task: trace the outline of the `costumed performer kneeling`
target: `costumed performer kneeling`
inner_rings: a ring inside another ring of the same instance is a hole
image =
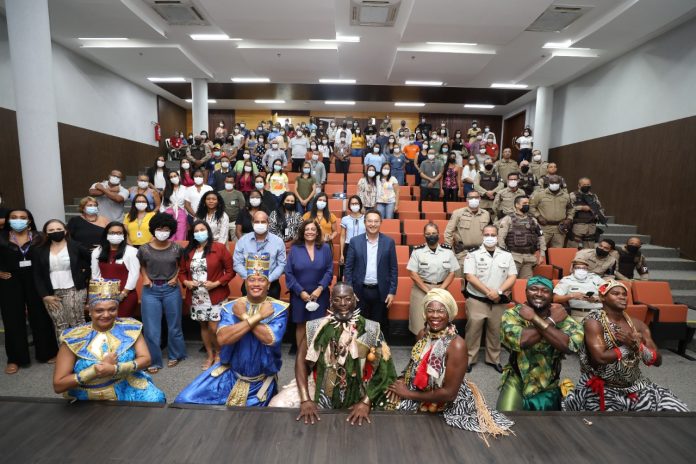
[[[150,365],[150,354],[142,334],[142,323],[132,318],[118,318],[120,291],[119,280],[94,280],[89,283],[88,304],[91,322],[67,329],[60,335],[60,347],[56,362],[53,382],[55,393],[63,393],[66,397],[81,400],[112,400],[142,402],[165,402],[165,394],[152,383],[150,376],[141,371]]]
[[[319,420],[318,409],[350,409],[348,420],[352,426],[370,422],[369,415],[371,409],[389,409],[389,404],[386,395],[386,389],[397,377],[390,350],[384,339],[379,323],[360,317],[354,290],[349,285],[339,282],[332,287],[328,316],[306,322],[306,335],[298,343],[298,350],[295,367],[296,380],[285,387],[271,402],[270,407],[301,408],[297,421],[303,420],[305,424],[313,424]],[[307,380],[311,371],[312,379]]]
[[[387,389],[390,402],[398,402],[396,409],[401,410],[440,413],[448,425],[465,430],[496,436],[509,434],[508,430],[514,423],[503,415],[487,407],[483,396],[474,383],[464,379],[468,361],[467,347],[464,338],[458,335],[453,323],[458,311],[456,302],[451,294],[446,290],[437,288],[429,290],[422,301],[425,326],[418,334],[418,340],[412,350],[409,362],[401,377]]]
[[[269,282],[270,257],[268,253],[247,254],[245,264],[248,272],[246,282],[247,296],[223,305],[217,331],[217,340],[220,347],[220,361],[201,374],[177,396],[174,403],[184,403],[238,406],[266,406],[277,391],[277,375],[281,367],[281,342],[286,329],[288,304],[268,296]]]

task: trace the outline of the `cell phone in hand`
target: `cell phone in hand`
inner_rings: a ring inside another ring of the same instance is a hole
[[[584,294],[588,297],[592,297],[594,296],[594,292],[593,291],[589,291]]]

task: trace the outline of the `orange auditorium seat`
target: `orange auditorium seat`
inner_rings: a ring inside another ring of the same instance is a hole
[[[658,343],[667,340],[679,340],[678,353],[684,356],[686,347],[693,337],[695,329],[687,326],[688,307],[683,304],[675,304],[673,300],[670,287],[668,282],[646,281],[632,281],[632,295],[634,304],[643,304],[653,311],[650,327],[653,339]]]
[[[419,209],[419,205],[417,201],[399,201],[398,212],[397,212],[399,219],[404,220],[414,220],[422,218]]]
[[[560,273],[559,278],[570,274],[571,263],[575,256],[578,250],[575,248],[547,248],[548,258],[548,263],[558,270]]]

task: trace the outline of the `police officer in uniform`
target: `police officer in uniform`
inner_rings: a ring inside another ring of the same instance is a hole
[[[539,178],[539,185],[541,189],[548,188],[549,184],[549,176],[555,175],[559,177],[561,186],[561,190],[567,193],[567,186],[566,182],[562,176],[558,175],[557,171],[558,171],[557,165],[554,161],[547,164],[547,173]]]
[[[572,238],[568,242],[568,247],[577,247],[581,244],[583,248],[591,249],[595,247],[596,239],[597,223],[605,216],[597,195],[591,192],[591,179],[584,177],[579,180],[578,185],[578,191],[570,193],[570,199],[574,209],[574,214],[572,230]],[[593,207],[594,207],[598,214],[593,211]]]
[[[485,210],[480,207],[481,195],[476,191],[472,191],[467,194],[467,206],[454,211],[446,227],[444,235],[444,242],[453,249],[460,265],[460,269],[463,268],[464,260],[469,249],[479,247],[482,242],[483,236],[483,228],[490,223],[490,214]],[[457,277],[461,277],[462,273],[456,272]]]
[[[556,175],[549,176],[549,187],[534,194],[530,201],[530,211],[541,225],[547,248],[560,248],[564,246],[566,234],[570,227],[574,211],[568,193],[561,190],[561,181],[560,177]]]
[[[577,252],[575,258],[587,262],[589,272],[596,274],[603,278],[613,278],[617,267],[617,261],[614,250],[615,246],[615,242],[610,239],[603,239],[598,244],[596,249],[582,249]]]
[[[537,177],[533,173],[527,160],[523,160],[520,164],[519,182],[518,184],[519,188],[523,190],[527,196],[531,197],[534,191],[538,189],[538,184]]]
[[[203,169],[204,165],[211,158],[211,154],[210,145],[203,143],[202,137],[199,134],[194,137],[194,144],[188,147],[185,157],[194,165],[195,169]]]
[[[515,212],[514,202],[516,198],[526,196],[525,192],[519,188],[519,176],[517,172],[508,173],[507,183],[507,187],[499,192],[494,201],[493,209],[496,215],[496,223],[504,217]]]
[[[548,162],[542,160],[542,155],[540,150],[534,149],[532,152],[532,159],[530,165],[530,170],[537,180],[543,176],[547,175]]]
[[[500,330],[502,315],[510,301],[510,292],[516,279],[517,271],[512,254],[508,251],[498,246],[498,230],[496,226],[490,225],[484,228],[483,235],[483,244],[478,248],[470,250],[465,259],[464,270],[465,279],[467,283],[464,292],[466,297],[467,319],[465,338],[467,345],[470,372],[478,357],[484,323],[486,324],[486,351],[485,362],[501,373],[503,369],[500,363]]]
[[[502,190],[504,186],[499,174],[494,168],[493,162],[490,158],[486,158],[484,162],[484,171],[480,172],[474,183],[474,190],[480,194],[481,198],[480,207],[486,210],[493,216],[493,206],[494,200],[498,192]]]
[[[426,293],[434,288],[447,289],[455,277],[455,273],[459,270],[460,266],[450,246],[439,244],[439,230],[437,225],[429,222],[424,228],[424,234],[426,243],[415,248],[410,257],[407,267],[410,276],[413,281],[410,298],[409,321],[409,330],[416,336],[424,327],[425,321],[422,308],[422,302]]]
[[[511,158],[512,153],[510,148],[504,148],[502,154],[502,158],[495,162],[494,166],[500,177],[505,184],[507,182],[508,174],[519,171],[519,167],[517,162]]]
[[[645,257],[640,251],[642,243],[638,237],[630,237],[622,248],[617,250],[618,260],[618,268],[616,273],[616,277],[621,280],[633,280],[637,271],[638,275],[637,280],[649,280],[649,272]]]
[[[500,222],[498,243],[500,247],[504,247],[511,252],[518,272],[518,279],[530,279],[533,275],[533,268],[537,265],[543,263],[546,246],[541,229],[537,221],[529,212],[529,200],[526,196],[516,197],[514,202],[515,212],[504,217]]]
[[[588,263],[584,260],[577,257],[572,261],[571,270],[571,274],[563,277],[554,288],[554,303],[567,305],[571,311],[571,315],[576,321],[581,322],[586,315],[593,309],[601,309],[603,305],[599,297],[599,287],[605,283],[601,277],[588,271]]]

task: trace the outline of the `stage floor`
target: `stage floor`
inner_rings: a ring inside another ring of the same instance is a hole
[[[317,425],[309,426],[296,422],[297,411],[286,409],[261,409],[113,403],[74,403],[53,399],[0,398],[0,462],[15,463],[42,462],[216,463],[233,462],[260,463],[433,463],[550,463],[599,462],[608,464],[645,462],[680,463],[694,462],[696,454],[696,413],[672,414],[619,414],[517,413],[508,415],[515,421],[515,435],[490,441],[489,448],[477,434],[450,428],[437,416],[421,414],[373,413],[371,424],[360,427],[348,425],[345,411],[326,411]]]

